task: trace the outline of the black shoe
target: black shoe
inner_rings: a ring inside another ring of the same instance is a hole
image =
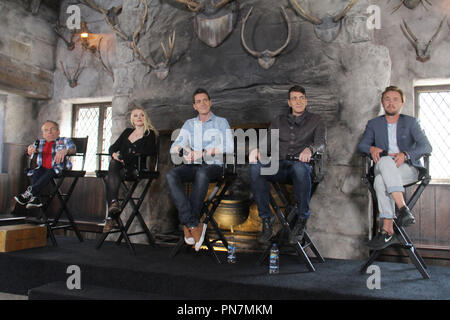
[[[29,202],[30,198],[31,197],[26,197],[22,194],[14,196],[15,201],[19,203],[21,205],[25,205]]]
[[[398,225],[404,227],[406,227],[410,225],[415,223],[415,219],[411,212],[407,206],[404,206],[398,210],[397,221]]]
[[[289,238],[289,243],[292,244],[296,244],[302,241],[306,227],[306,225],[307,219],[302,218],[298,218]]]
[[[40,198],[34,197],[33,196],[30,200],[26,205],[26,207],[27,209],[38,208],[42,207],[43,205],[39,199]]]
[[[22,194],[18,195],[14,197],[15,201],[22,205],[26,205],[31,199],[32,201],[33,195],[31,192],[31,187],[27,187],[29,188]]]
[[[376,250],[381,250],[395,243],[396,243],[396,238],[395,234],[391,235],[383,231],[377,234],[373,239],[367,242],[367,246],[371,249]]]
[[[262,233],[258,241],[261,243],[267,243],[272,237],[273,230],[274,218],[272,217],[268,218],[263,218],[262,221],[263,228],[262,229]]]

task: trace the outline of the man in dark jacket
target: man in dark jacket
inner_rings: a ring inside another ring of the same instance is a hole
[[[362,139],[358,147],[358,151],[371,156],[375,164],[375,172],[374,188],[376,192],[382,225],[381,232],[367,244],[371,249],[380,250],[395,242],[393,226],[393,220],[395,216],[395,205],[399,208],[397,218],[398,224],[405,227],[416,222],[405,202],[403,194],[404,190],[403,185],[416,181],[419,173],[418,168],[422,167],[420,160],[423,155],[431,152],[432,148],[417,119],[400,113],[405,101],[405,95],[399,87],[389,86],[383,92],[381,100],[385,115],[374,118],[368,122]]]
[[[271,143],[272,162],[278,154],[279,162],[278,171],[273,174],[264,174],[263,169],[269,166],[261,163],[261,155],[258,149],[252,150],[250,154],[250,177],[253,194],[258,207],[259,216],[263,222],[263,228],[260,242],[267,242],[272,237],[274,217],[269,206],[269,195],[270,189],[268,181],[284,183],[292,182],[294,190],[294,196],[297,203],[297,212],[298,218],[289,241],[294,244],[302,240],[307,221],[310,215],[309,208],[311,193],[311,169],[309,162],[313,154],[324,151],[326,143],[326,126],[319,115],[311,113],[306,110],[307,103],[306,92],[304,88],[300,86],[290,87],[288,103],[291,112],[279,116],[273,120],[269,128],[269,135],[275,134],[278,129],[279,138],[275,145]]]

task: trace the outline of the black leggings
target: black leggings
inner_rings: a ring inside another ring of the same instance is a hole
[[[109,205],[112,201],[118,199],[118,194],[121,182],[123,178],[125,173],[125,169],[124,165],[120,162],[113,159],[110,161],[108,173],[106,179],[106,197]]]

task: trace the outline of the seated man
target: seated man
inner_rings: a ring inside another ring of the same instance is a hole
[[[54,177],[64,169],[64,162],[65,156],[75,154],[76,150],[75,145],[71,139],[60,137],[59,125],[53,121],[47,120],[41,127],[43,139],[37,140],[34,145],[28,146],[27,150],[28,156],[33,156],[37,151],[37,167],[28,172],[28,176],[32,176],[32,183],[25,192],[13,198],[21,205],[26,205],[26,209],[42,207],[42,203],[38,196],[43,189],[51,180]],[[67,169],[71,168],[72,164],[68,160],[65,164]]]
[[[318,151],[323,152],[326,144],[326,126],[319,115],[311,113],[306,110],[307,103],[306,92],[304,88],[300,86],[290,87],[288,103],[291,112],[279,116],[273,120],[269,128],[269,135],[275,129],[279,129],[279,140],[277,146],[272,145],[272,158],[275,150],[279,149],[279,170],[274,174],[263,174],[262,170],[266,165],[260,164],[261,157],[260,150],[256,149],[252,150],[249,157],[251,186],[258,209],[258,213],[263,223],[262,234],[259,241],[263,243],[269,241],[272,236],[274,218],[269,205],[269,196],[270,188],[268,181],[285,183],[292,180],[294,191],[294,195],[297,206],[297,213],[298,217],[289,241],[292,245],[302,240],[307,221],[310,215],[309,207],[311,192],[311,169],[309,163],[312,155]]]
[[[200,223],[201,211],[208,188],[209,183],[222,176],[223,153],[233,153],[233,140],[229,124],[226,119],[214,115],[211,111],[211,101],[208,93],[203,89],[197,89],[193,95],[193,107],[198,112],[198,116],[185,122],[177,138],[173,143],[170,150],[173,160],[183,150],[183,164],[170,170],[166,176],[169,189],[174,202],[179,214],[179,218],[184,230],[185,242],[190,245],[195,245],[195,251],[199,250],[203,242],[207,225]],[[185,193],[183,182],[193,182],[190,200]]]
[[[395,205],[399,208],[397,219],[399,226],[407,226],[416,222],[405,202],[403,194],[404,190],[403,185],[414,182],[418,179],[418,170],[422,165],[419,160],[423,155],[431,152],[432,148],[417,119],[400,113],[405,101],[405,96],[401,89],[391,86],[386,88],[382,95],[381,100],[385,115],[374,118],[368,122],[362,139],[358,146],[358,151],[372,157],[375,164],[375,173],[374,188],[376,193],[382,226],[381,231],[367,244],[370,249],[381,250],[394,242],[393,220],[395,215]]]

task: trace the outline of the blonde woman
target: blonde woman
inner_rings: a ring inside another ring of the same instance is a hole
[[[109,167],[108,174],[106,180],[106,196],[108,203],[108,217],[105,224],[104,232],[110,231],[114,223],[112,217],[120,212],[120,205],[117,199],[121,181],[126,171],[131,172],[137,170],[138,160],[135,154],[140,154],[150,156],[155,156],[157,152],[156,143],[156,136],[159,134],[152,124],[145,110],[141,107],[135,106],[131,111],[130,121],[133,128],[126,128],[115,142],[109,147],[109,153],[112,158]],[[141,169],[146,167],[145,158],[143,156],[141,164]]]

